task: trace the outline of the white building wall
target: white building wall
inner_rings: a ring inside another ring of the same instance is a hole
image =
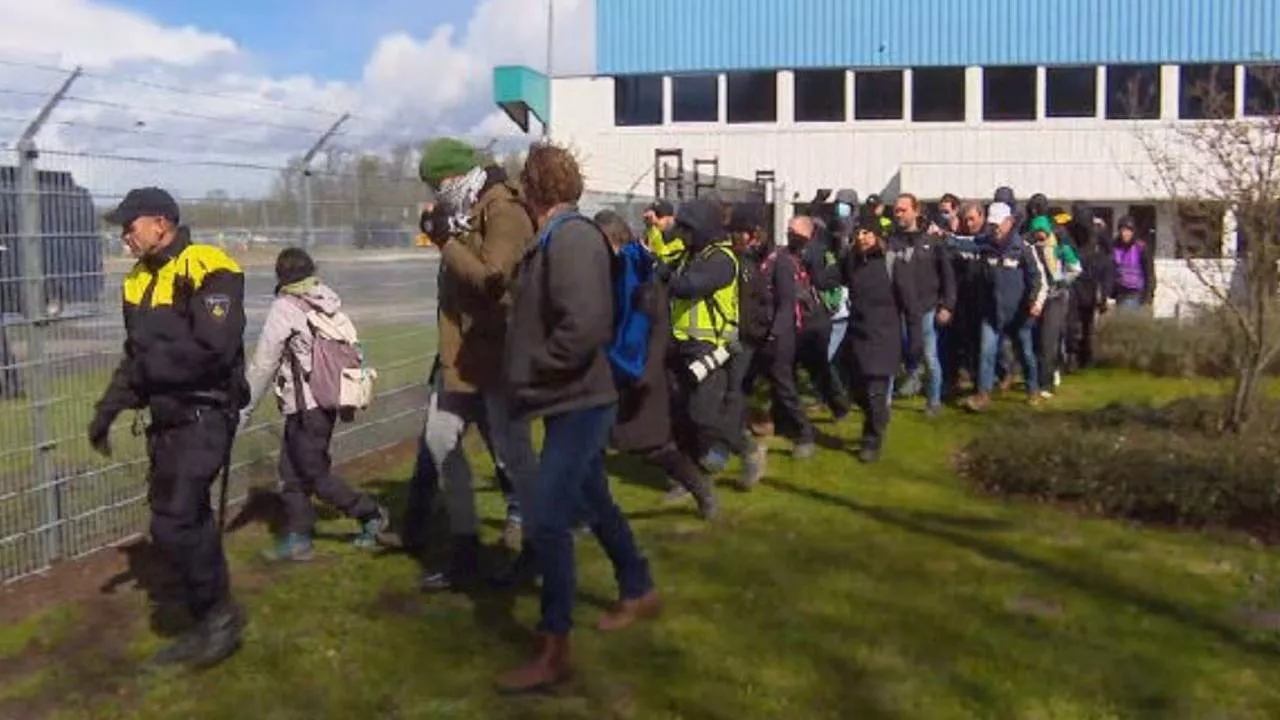
[[[698,160],[717,158],[721,174],[751,180],[758,170],[774,170],[781,200],[808,200],[818,188],[855,188],[860,194],[910,192],[931,200],[949,191],[963,198],[986,199],[1001,184],[1014,188],[1020,199],[1041,191],[1059,205],[1079,201],[1112,208],[1116,218],[1126,213],[1130,204],[1156,204],[1157,290],[1154,310],[1158,316],[1187,315],[1197,304],[1216,304],[1215,296],[1175,253],[1174,215],[1140,141],[1158,142],[1163,122],[1105,121],[1105,70],[1099,67],[1098,116],[1088,119],[1044,118],[1044,71],[1039,72],[1037,122],[982,122],[982,69],[966,68],[966,121],[949,123],[857,120],[840,123],[794,123],[794,75],[787,70],[778,72],[778,123],[726,125],[726,80],[720,76],[719,123],[671,123],[671,78],[665,78],[663,126],[615,127],[613,78],[603,77],[556,78],[552,83],[552,136],[578,152],[590,191],[625,194],[644,202],[653,194],[654,149],[682,149],[686,171]],[[1161,102],[1163,120],[1176,118],[1178,106],[1177,68],[1165,67]],[[846,75],[846,117],[854,117],[854,70]],[[1234,262],[1224,260],[1223,282],[1229,282]],[[910,106],[910,70],[904,73],[905,96]]]
[[[1100,203],[1150,200],[1159,194],[1159,185],[1139,141],[1139,134],[1156,132],[1159,124],[1089,119],[1048,119],[1026,122],[981,122],[981,69],[972,67],[966,74],[968,103],[966,122],[944,123],[863,120],[840,123],[794,123],[793,74],[779,71],[777,124],[669,123],[669,109],[663,126],[615,127],[612,78],[563,78],[552,81],[553,136],[579,149],[592,190],[651,193],[654,149],[681,148],[687,169],[695,159],[718,158],[721,174],[751,179],[757,170],[772,170],[790,195],[808,198],[819,188],[853,187],[863,194],[908,191],[932,200],[949,191],[964,197],[987,198],[996,186],[1011,185],[1022,198],[1038,191],[1056,200],[1080,200]],[[1165,85],[1164,103],[1173,95],[1176,114],[1176,83]],[[724,119],[723,77],[720,118]],[[847,94],[852,105],[852,76]]]

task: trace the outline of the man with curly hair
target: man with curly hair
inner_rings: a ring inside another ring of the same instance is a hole
[[[584,189],[578,164],[570,152],[548,143],[531,148],[521,177],[526,199],[537,219],[540,237],[523,261],[517,283],[505,360],[514,409],[520,418],[542,417],[546,433],[531,496],[530,539],[535,548],[534,559],[542,578],[538,647],[533,660],[496,678],[500,691],[523,692],[558,684],[571,675],[569,638],[576,585],[572,528],[584,519],[610,558],[620,589],[620,602],[597,624],[601,631],[616,631],[661,612],[661,600],[654,587],[648,563],[637,547],[629,523],[611,496],[604,463],[606,446],[616,417],[618,397],[606,351],[613,335],[612,251],[600,228],[577,212],[576,205]]]

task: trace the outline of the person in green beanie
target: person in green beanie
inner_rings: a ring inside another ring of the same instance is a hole
[[[468,584],[479,575],[479,541],[473,477],[461,441],[469,426],[484,422],[496,464],[506,472],[515,495],[509,499],[508,524],[516,523],[527,489],[538,471],[528,422],[513,418],[507,400],[502,371],[511,289],[519,262],[534,240],[534,225],[517,186],[479,150],[460,140],[445,138],[426,144],[419,166],[420,178],[436,192],[434,207],[423,223],[442,255],[438,289],[438,368],[433,380],[424,432],[425,450],[440,479],[449,517],[451,544],[449,559],[445,567],[428,569],[420,584],[424,591],[449,591]],[[531,564],[523,552],[514,567],[506,569],[495,579],[506,583],[517,579]]]

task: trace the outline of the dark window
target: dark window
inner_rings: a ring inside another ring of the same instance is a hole
[[[1062,67],[1046,69],[1046,118],[1087,118],[1096,116],[1097,97],[1096,93],[1097,79],[1097,69],[1093,67]]]
[[[672,76],[672,122],[718,122],[718,77],[714,75]]]
[[[738,72],[727,74],[727,123],[772,123],[777,121],[777,72]]]
[[[1034,67],[998,67],[983,69],[983,119],[989,121],[1011,121],[1032,120],[1036,119],[1036,71]]]
[[[1207,119],[1225,119],[1235,116],[1235,74],[1233,65],[1207,64],[1185,65],[1179,68],[1179,118],[1196,120]]]
[[[1179,229],[1177,236],[1176,257],[1180,259],[1190,258],[1195,259],[1222,257],[1224,208],[1211,203],[1192,203],[1178,208]]]
[[[1280,65],[1251,65],[1245,67],[1244,111],[1247,116],[1265,116],[1280,115]]]
[[[1133,219],[1135,227],[1135,237],[1149,244],[1155,249],[1156,231],[1156,205],[1143,204],[1139,205],[1129,205],[1128,214]]]
[[[887,70],[883,71],[861,71],[855,73],[855,118],[863,120],[901,120],[904,116],[904,108],[903,75],[901,70]]]
[[[1131,66],[1111,66],[1106,69],[1106,90],[1107,104],[1105,112],[1106,119],[1127,120],[1151,120],[1160,118],[1161,100],[1160,66],[1133,65]]]
[[[627,126],[661,125],[663,117],[663,77],[658,75],[642,75],[615,77],[615,125]]]
[[[846,118],[846,71],[841,70],[825,70],[795,71],[794,78],[795,121],[800,122],[843,122]]]
[[[948,68],[922,68],[913,70],[912,86],[912,120],[922,122],[962,122],[965,118],[965,68]]]

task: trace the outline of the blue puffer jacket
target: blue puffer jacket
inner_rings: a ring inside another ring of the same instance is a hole
[[[992,235],[972,236],[948,236],[947,243],[962,258],[981,264],[985,288],[982,294],[984,298],[983,318],[999,329],[1027,322],[1029,309],[1034,306],[1043,307],[1048,289],[1044,269],[1033,248],[1023,242],[1020,236],[1015,233],[1006,243],[996,243]]]

